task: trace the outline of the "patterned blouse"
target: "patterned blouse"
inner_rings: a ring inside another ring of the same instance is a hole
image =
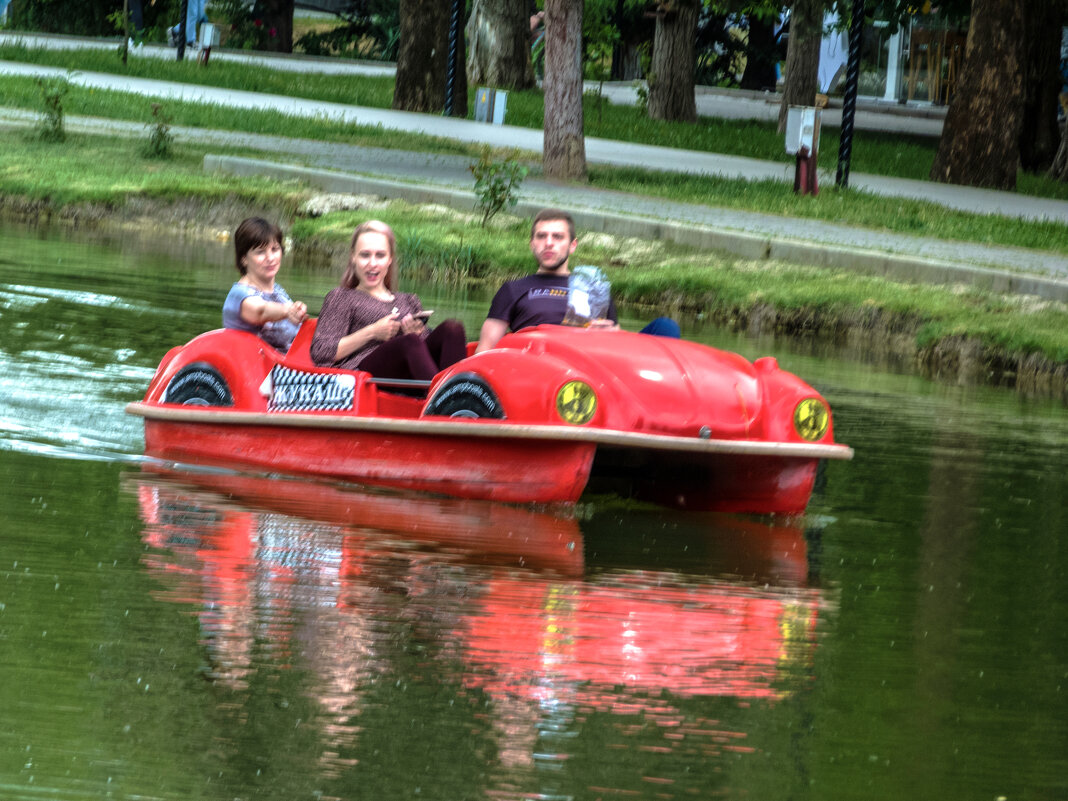
[[[413,294],[396,292],[392,301],[380,300],[361,290],[338,287],[328,293],[322,306],[310,351],[312,359],[317,365],[356,370],[361,361],[382,344],[381,340],[373,341],[338,362],[334,361],[340,339],[383,318],[396,310],[400,317],[423,310],[419,297]],[[429,328],[425,327],[420,335],[424,338],[429,335]]]

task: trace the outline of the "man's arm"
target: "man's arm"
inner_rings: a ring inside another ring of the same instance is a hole
[[[500,340],[508,332],[508,325],[507,321],[493,318],[487,318],[483,324],[481,329],[479,341],[475,353],[479,353],[495,347]]]

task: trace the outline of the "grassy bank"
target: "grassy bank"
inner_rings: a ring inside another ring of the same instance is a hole
[[[766,261],[755,262],[651,241],[589,234],[580,240],[581,261],[604,266],[620,299],[662,313],[693,315],[752,330],[758,318],[765,330],[831,339],[891,336],[928,372],[944,374],[960,343],[980,344],[985,381],[1013,381],[1024,362],[1048,378],[1055,396],[1064,398],[1068,357],[1068,306],[971,290],[910,285],[838,271]],[[57,217],[78,222],[126,223],[209,232],[230,228],[248,213],[267,213],[281,217],[294,238],[297,253],[325,255],[344,251],[353,227],[373,214],[396,227],[405,270],[449,285],[492,284],[529,270],[528,221],[504,216],[487,230],[478,226],[475,215],[399,203],[365,202],[361,210],[335,212],[312,218],[301,211],[314,192],[298,184],[206,174],[201,169],[205,149],[182,144],[166,162],[143,157],[139,140],[71,135],[66,143],[51,145],[29,140],[26,132],[0,132],[0,211],[9,215]]]
[[[956,212],[932,203],[898,198],[887,199],[857,191],[846,193],[826,190],[815,197],[799,196],[777,181],[751,182],[721,178],[658,173],[635,169],[596,167],[590,169],[590,186],[712,206],[834,222],[918,236],[1038,249],[1068,254],[1068,226],[1050,222],[1034,222]],[[460,155],[477,159],[477,148],[443,139],[321,119],[293,118],[271,112],[240,111],[210,105],[167,101],[163,105],[174,125],[312,139],[320,141]],[[139,95],[72,87],[63,102],[66,113],[146,123],[152,122],[152,100]],[[41,106],[40,89],[33,79],[7,77],[0,85],[0,105],[37,111]],[[201,72],[206,71],[194,65],[183,66]]]
[[[216,61],[206,69],[194,63],[134,57],[124,66],[114,52],[94,50],[64,51],[0,45],[0,59],[72,69],[246,90],[253,87],[260,92],[386,109],[392,102],[393,78],[379,77],[302,74]],[[601,102],[587,95],[585,113],[585,134],[589,136],[790,163],[775,124],[758,121],[703,118],[696,124],[673,123],[651,120],[636,107]],[[926,180],[935,154],[937,139],[864,131],[855,132],[851,167],[854,172]],[[541,130],[543,123],[543,97],[539,90],[508,93],[508,123]],[[1017,188],[1021,193],[1068,200],[1068,184],[1021,172]],[[836,129],[825,128],[821,140],[820,166],[824,169],[835,170],[840,137]],[[473,92],[467,116],[473,117]]]

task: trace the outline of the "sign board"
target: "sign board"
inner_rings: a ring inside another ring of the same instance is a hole
[[[203,48],[210,48],[218,46],[220,42],[220,34],[219,30],[214,24],[208,23],[202,23],[200,30],[200,46]]]
[[[785,146],[787,154],[795,155],[805,148],[810,155],[818,151],[820,127],[820,110],[814,107],[794,106],[789,106],[785,134]]]
[[[507,92],[490,88],[479,88],[476,93],[475,108],[475,121],[484,122],[500,125],[504,124],[507,100]]]
[[[287,411],[353,410],[354,400],[355,377],[350,374],[303,371],[276,365],[272,370],[266,382],[269,396],[268,411]]]

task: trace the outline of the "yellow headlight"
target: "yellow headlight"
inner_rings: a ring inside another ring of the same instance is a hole
[[[587,424],[594,416],[597,406],[597,398],[593,389],[587,384],[581,381],[572,381],[563,385],[558,392],[556,398],[556,408],[559,415],[565,422],[577,425]]]
[[[817,441],[826,435],[829,425],[829,411],[825,403],[817,398],[806,398],[796,405],[794,416],[794,422],[795,430],[801,438],[810,441]]]

